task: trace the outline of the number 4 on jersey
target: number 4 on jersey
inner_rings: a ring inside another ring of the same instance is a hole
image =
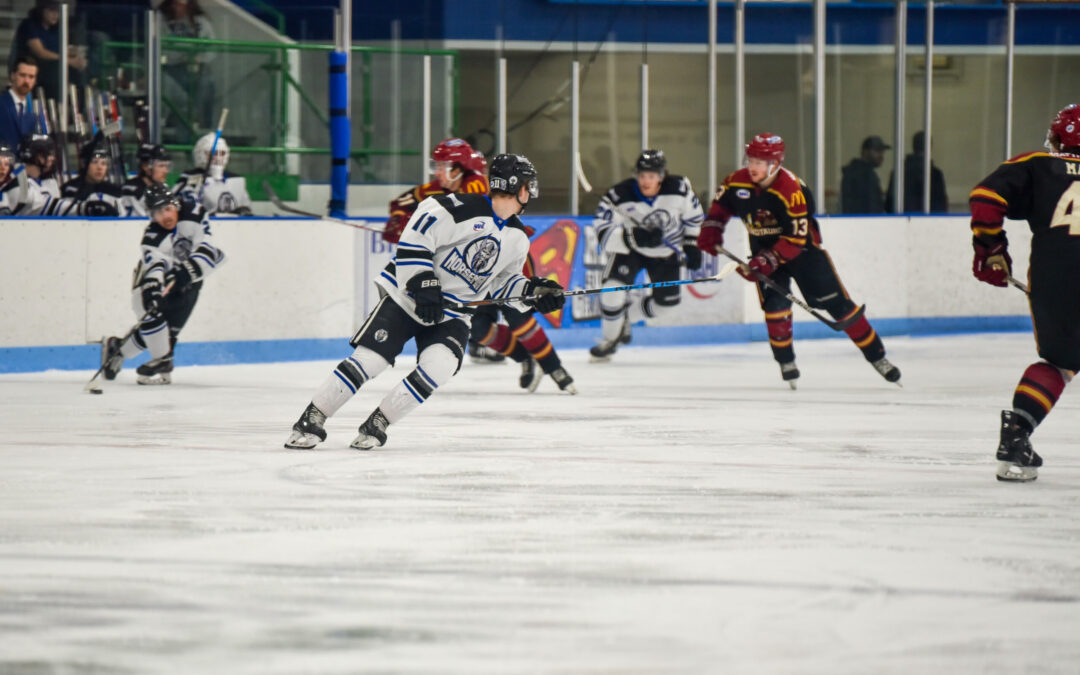
[[[1069,235],[1074,236],[1080,236],[1080,181],[1073,181],[1069,188],[1063,193],[1056,206],[1051,222],[1051,228],[1069,226]]]

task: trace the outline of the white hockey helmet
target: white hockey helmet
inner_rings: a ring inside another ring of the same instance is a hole
[[[211,149],[214,145],[216,133],[212,132],[200,137],[193,149],[192,154],[196,169],[206,169]],[[224,171],[229,161],[229,147],[224,137],[218,139],[215,151],[215,157],[209,168],[210,175],[219,179],[223,178]]]

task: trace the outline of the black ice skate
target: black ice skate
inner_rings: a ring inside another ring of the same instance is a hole
[[[596,345],[590,348],[591,362],[606,362],[610,360],[612,354],[617,350],[619,343],[619,338],[612,340],[602,340]]]
[[[501,363],[505,360],[505,356],[494,349],[476,342],[470,341],[468,344],[468,353],[473,363],[484,364],[488,364]]]
[[[1015,482],[1029,482],[1037,479],[1037,468],[1042,465],[1042,459],[1032,448],[1029,438],[1030,432],[1018,424],[1017,417],[1013,411],[1003,410],[1001,414],[1001,423],[1000,440],[996,455],[998,462],[996,475],[998,481]]]
[[[124,358],[121,352],[121,340],[117,337],[106,337],[102,339],[101,360],[101,367],[103,376],[107,380],[114,380],[121,369],[123,364]]]
[[[800,376],[800,373],[794,361],[783,363],[779,363],[782,379],[787,382],[792,390],[797,389],[797,381]]]
[[[350,445],[354,449],[366,450],[385,445],[387,438],[386,430],[390,423],[379,408],[376,408],[367,419],[359,428],[359,434]]]
[[[537,362],[532,358],[528,356],[521,364],[522,368],[522,372],[519,379],[519,384],[522,389],[525,389],[531,393],[536,390],[544,374],[537,368]]]
[[[552,372],[551,376],[555,381],[561,390],[572,395],[579,393],[577,389],[573,384],[573,378],[568,374],[564,368],[560,367]]]
[[[311,402],[293,426],[292,431],[283,447],[291,449],[310,449],[326,439],[326,433],[324,427],[326,415]]]
[[[170,352],[164,356],[156,359],[152,359],[141,365],[136,369],[137,379],[137,383],[141,385],[166,385],[171,383],[171,373],[173,370],[173,353]]]
[[[900,370],[895,366],[886,358],[882,357],[876,361],[872,362],[872,366],[890,383],[895,383],[899,386],[902,386],[899,381],[901,376]]]
[[[618,340],[620,344],[630,344],[632,340],[632,330],[630,322],[627,316],[623,323]]]

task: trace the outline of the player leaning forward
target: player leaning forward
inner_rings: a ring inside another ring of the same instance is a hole
[[[206,211],[200,206],[181,199],[160,182],[146,188],[144,199],[152,219],[145,231],[141,245],[141,258],[134,272],[132,305],[135,313],[141,319],[138,328],[122,345],[117,337],[105,338],[102,345],[102,368],[105,379],[114,380],[125,358],[131,358],[148,349],[151,359],[136,369],[138,384],[170,384],[173,367],[173,348],[198,299],[203,279],[223,263],[226,256],[213,243]]]
[[[1027,152],[1003,163],[974,189],[970,196],[974,252],[973,273],[979,280],[996,286],[1007,287],[1012,264],[1003,227],[1004,218],[1027,219],[1032,234],[1029,270],[1030,306],[1039,361],[1028,366],[1014,390],[1011,410],[1002,410],[999,446],[996,453],[998,480],[1020,482],[1035,481],[1042,460],[1032,447],[1029,436],[1048,415],[1080,367],[1080,104],[1062,108],[1052,122],[1045,141],[1050,152]]]
[[[822,246],[821,234],[814,213],[814,197],[806,185],[793,173],[782,166],[785,150],[783,139],[774,133],[757,134],[746,147],[746,165],[727,177],[717,192],[697,241],[702,251],[715,252],[722,246],[725,224],[733,217],[741,218],[748,232],[752,257],[741,276],[756,282],[761,307],[764,311],[771,350],[781,369],[781,376],[793,389],[799,375],[794,356],[791,299],[758,280],[755,275],[770,278],[787,291],[794,279],[810,306],[826,310],[838,321],[851,319],[858,310],[840,280],[829,256]],[[844,330],[878,373],[890,382],[899,382],[901,373],[885,356],[885,346],[864,315]]]
[[[544,314],[559,309],[565,300],[560,286],[552,280],[525,277],[521,273],[529,248],[529,237],[517,216],[539,192],[536,170],[523,155],[498,155],[491,162],[489,181],[491,194],[450,194],[431,197],[420,203],[403,230],[394,258],[375,281],[382,297],[350,343],[356,350],[337,365],[316,391],[285,443],[285,448],[311,448],[326,438],[324,424],[362,385],[389,367],[410,339],[416,340],[417,366],[389,392],[361,426],[351,447],[364,450],[386,444],[386,427],[401,420],[452,378],[460,368],[470,330],[469,315],[445,303],[459,304],[490,297],[503,298],[524,295],[539,296],[528,304],[511,303],[523,312],[534,306]]]

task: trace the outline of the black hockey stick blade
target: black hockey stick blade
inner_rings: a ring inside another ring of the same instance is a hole
[[[736,255],[722,247],[717,247],[719,253],[738,263],[743,270],[751,272],[759,282],[781,294],[793,304],[797,305],[834,330],[839,332],[845,330],[861,318],[865,312],[865,305],[858,307],[855,312],[841,320],[837,321],[820,313],[808,304],[796,297],[786,289],[769,277],[749,268],[748,264]]]
[[[329,216],[306,211],[286,205],[273,190],[268,181],[264,180],[262,186],[270,201],[278,210],[293,214],[335,223],[362,230],[381,233],[382,229]]]

